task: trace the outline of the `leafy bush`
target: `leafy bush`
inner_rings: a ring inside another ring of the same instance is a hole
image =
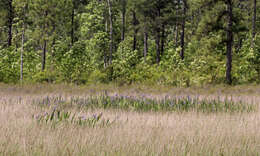
[[[53,83],[57,81],[58,76],[55,72],[43,71],[44,72],[39,72],[36,74],[32,76],[32,78],[34,81],[35,82],[43,83],[41,82]]]
[[[16,51],[14,47],[9,47],[11,48],[5,49],[0,50],[0,81],[7,83],[13,83],[19,81],[20,71],[20,65],[19,60],[20,56],[18,52]]]
[[[86,83],[87,79],[86,75],[89,73],[90,67],[89,61],[90,59],[88,54],[86,51],[86,44],[83,42],[76,42],[72,48],[67,52],[63,55],[58,65],[57,66],[59,73],[61,81],[71,82],[79,84],[84,83]]]
[[[260,52],[259,54],[260,48],[259,40],[260,38],[258,34],[255,41],[256,43],[253,48],[252,45],[252,41],[250,35],[247,40],[244,41],[244,43],[239,52],[236,56],[234,60],[234,65],[235,63],[233,74],[234,72],[234,78],[236,79],[237,83],[241,84],[242,83],[259,82],[260,74]]]
[[[138,61],[138,52],[137,50],[133,51],[131,48],[132,38],[126,38],[126,40],[120,43],[119,46],[119,47],[114,57],[115,59],[113,61],[112,65],[113,71],[112,77],[115,81],[129,83],[133,82],[134,80],[132,76],[134,73],[136,66],[139,62]]]
[[[107,72],[103,72],[99,70],[93,70],[95,71],[91,72],[90,76],[88,78],[88,83],[107,83],[108,81],[108,77],[106,73]]]

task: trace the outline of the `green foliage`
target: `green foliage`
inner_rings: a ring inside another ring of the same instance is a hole
[[[91,1],[86,7],[86,12],[84,12],[81,16],[80,21],[81,27],[80,31],[82,35],[83,38],[88,39],[93,38],[91,37],[97,33],[104,32],[105,32],[104,27],[104,22],[103,24],[105,10],[104,7],[104,3],[101,3],[97,1]]]
[[[103,72],[99,70],[93,70],[95,71],[91,72],[90,76],[88,78],[88,83],[92,84],[93,82],[94,84],[101,83],[108,83],[109,80],[108,79],[107,73],[105,72]]]
[[[258,82],[259,82],[260,70],[260,56],[259,39],[259,35],[257,35],[256,38],[254,47],[252,47],[252,41],[250,38],[250,36],[246,41],[245,39],[244,43],[239,52],[235,61],[236,67],[235,65],[234,71],[235,75],[234,76],[238,82],[239,83]]]
[[[81,126],[86,126],[95,128],[96,127],[105,127],[109,126],[115,122],[115,119],[114,121],[110,121],[110,119],[104,119],[102,113],[98,114],[93,114],[93,116],[89,117],[82,115],[80,116],[75,113],[70,113],[72,112],[58,110],[55,108],[49,113],[50,112],[46,112],[42,114],[34,115],[34,118],[40,123],[51,124],[52,126],[56,126],[59,124],[73,124]]]
[[[91,64],[91,70],[98,69],[104,67],[104,58],[106,54],[107,56],[108,50],[108,42],[109,44],[108,34],[104,32],[97,32],[99,33],[95,33],[92,38],[86,41],[86,51],[90,57],[89,64]]]
[[[14,47],[9,47],[11,48],[5,49],[0,50],[0,81],[7,83],[13,83],[19,81],[19,54],[15,49]]]
[[[71,82],[76,83],[84,83],[86,82],[86,78],[85,75],[91,70],[90,65],[90,59],[88,54],[86,51],[86,46],[84,42],[75,42],[74,45],[68,52],[64,53],[61,59],[57,68],[58,68],[60,75],[60,79],[63,81]]]
[[[45,82],[50,83],[54,83],[56,81],[57,77],[57,76],[56,74],[51,72],[43,71],[44,72],[35,73],[37,74],[33,75],[32,80],[33,78],[34,82],[42,83]]]
[[[159,99],[154,99],[143,96],[122,96],[118,95],[112,96],[107,95],[105,91],[102,95],[86,97],[72,97],[69,99],[62,99],[59,97],[49,97],[34,101],[36,105],[51,107],[54,102],[56,107],[57,106],[61,107],[70,106],[70,107],[74,106],[78,108],[95,109],[118,109],[142,112],[146,111],[165,112],[170,112],[174,111],[179,112],[186,112],[191,111],[209,113],[215,113],[224,112],[233,113],[248,112],[252,112],[256,111],[258,106],[254,104],[233,101],[232,98],[225,98],[225,100],[217,99],[199,99],[198,97],[194,97],[186,96],[187,97],[179,96],[175,96],[171,97],[167,96],[163,98]],[[50,118],[56,114],[53,113],[47,118],[48,122]],[[58,116],[57,120],[64,119]]]
[[[115,55],[114,56],[115,60],[114,58],[112,66],[113,68],[113,74],[112,76],[114,80],[123,82],[130,83],[133,81],[133,75],[135,67],[138,63],[138,52],[137,50],[133,51],[130,47],[131,47],[132,40],[131,38],[127,38],[127,39],[120,43],[119,46],[119,47]]]
[[[194,54],[195,52],[195,56],[200,56],[198,57],[194,57],[194,58],[191,62],[190,66],[193,73],[194,73],[192,82],[193,81],[198,84],[220,83],[224,83],[225,73],[225,55],[223,55],[224,50],[224,45],[221,44],[222,40],[221,36],[212,33],[210,37],[205,37],[200,40],[200,42],[195,41],[195,43],[190,43],[188,46],[187,50],[190,54]]]
[[[157,65],[152,65],[152,66],[147,63],[146,62],[150,62],[148,61],[151,60],[151,57],[148,57],[145,63],[144,60],[136,66],[136,70],[134,72],[131,76],[131,77],[135,82],[151,84],[160,84],[160,80],[163,75],[163,73]]]

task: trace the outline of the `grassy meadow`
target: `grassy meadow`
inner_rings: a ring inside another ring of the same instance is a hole
[[[52,156],[63,155],[68,156],[72,155],[93,156],[97,155],[112,156],[116,155],[121,156],[156,156],[160,155],[173,156],[253,156],[260,156],[260,113],[259,108],[260,94],[260,86],[237,86],[233,87],[221,86],[211,86],[188,88],[174,88],[159,86],[150,87],[137,85],[127,86],[103,85],[80,86],[62,85],[10,85],[0,84],[0,155],[14,155],[21,156],[32,155],[43,156],[48,155]]]

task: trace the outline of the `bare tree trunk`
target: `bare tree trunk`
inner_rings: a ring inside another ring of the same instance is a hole
[[[254,1],[253,7],[253,11],[252,26],[252,46],[254,46],[254,41],[256,33],[256,29],[255,31],[256,27],[256,0],[252,0]]]
[[[148,51],[148,35],[146,25],[145,23],[144,30],[144,51],[143,56],[144,54],[144,59],[146,62],[146,59]]]
[[[21,52],[20,61],[21,61],[20,64],[20,80],[22,83],[23,79],[23,62],[24,64],[23,60],[24,46],[24,42],[25,28],[24,23],[23,23],[22,38]]]
[[[160,47],[161,49],[160,44],[160,39],[161,35],[160,33],[161,29],[160,27],[160,23],[158,20],[156,24],[155,34],[156,32],[155,36],[156,34],[155,38],[156,46],[156,63],[159,64],[161,59],[160,57],[161,55],[160,49],[161,51]],[[156,8],[158,9],[157,12],[157,18],[160,18],[161,14],[161,12],[160,8]]]
[[[164,53],[164,49],[165,35],[165,26],[163,23],[162,27],[162,31],[161,42],[161,51],[160,52],[162,57]]]
[[[47,45],[47,41],[45,37],[47,36],[44,36],[44,40],[42,52],[42,71],[44,71],[45,70],[46,58]],[[47,27],[47,23],[45,23],[43,28],[44,34],[45,35],[47,35],[47,29],[46,31]],[[48,13],[46,10],[45,13],[45,19],[48,15]]]
[[[138,31],[136,27],[138,23],[137,21],[136,14],[135,10],[133,10],[133,25],[134,29],[133,44],[133,51],[136,50],[137,40],[137,33]]]
[[[47,46],[47,42],[48,41],[44,40],[43,50],[42,55],[42,71],[46,70],[45,69],[46,59],[46,52]]]
[[[71,46],[73,46],[74,42],[74,23],[75,9],[75,4],[74,0],[72,0],[72,6],[71,21]]]
[[[123,12],[122,15],[122,29],[121,40],[123,41],[125,38],[125,12]]]
[[[126,9],[126,0],[121,0],[122,2],[121,1],[122,5],[122,27],[121,38],[122,42],[125,38],[125,23]]]
[[[158,65],[160,62],[160,29],[158,25],[158,28],[156,30],[156,61]]]
[[[183,4],[184,2],[183,7],[183,11],[182,26],[181,41],[181,49],[180,56],[183,61],[184,58],[185,44],[185,30],[186,16],[186,9],[187,3],[186,5],[186,0],[183,0]]]
[[[15,43],[12,44],[15,44],[15,50],[17,53],[18,49],[18,45],[19,47],[18,42],[18,41],[15,40]],[[18,29],[15,29],[15,36],[18,36],[19,34],[19,33]]]
[[[109,23],[107,19],[105,19],[105,30],[108,34],[108,25]]]
[[[51,49],[51,62],[50,69],[53,70],[54,70],[54,63],[55,51],[56,37],[55,33],[56,29],[56,23],[55,19],[52,23],[52,28],[53,26],[52,33],[53,37],[50,49]]]
[[[108,33],[109,33],[109,29],[108,31],[109,27],[108,29],[109,22],[108,19],[109,21],[107,14],[108,13],[104,13],[103,15],[105,24],[105,32]],[[105,49],[103,53],[104,57],[103,55],[104,59],[103,57],[104,64],[104,68],[106,68],[108,65],[108,51],[106,50]],[[108,6],[108,4],[106,1],[105,4],[105,8],[104,8],[105,10]]]
[[[13,14],[13,9],[12,0],[8,0],[8,46],[10,47],[12,44],[12,31],[13,17],[14,19]]]
[[[176,24],[175,28],[176,26],[175,31],[175,44],[177,48],[178,46],[178,41],[179,35],[178,24],[176,22]]]
[[[113,46],[113,26],[112,11],[112,5],[110,0],[107,0],[109,12],[110,27],[110,47],[109,60],[109,64],[112,64],[112,60]]]
[[[232,77],[231,73],[232,69],[232,52],[233,36],[233,32],[232,28],[233,24],[233,17],[232,4],[232,0],[227,0],[228,16],[228,22],[227,33],[226,54],[227,52],[226,57],[227,57],[226,68],[226,80],[229,85],[233,84],[232,83]]]
[[[177,20],[175,27],[175,44],[177,48],[179,45],[178,46],[179,42],[178,44],[179,38],[179,29],[178,24],[179,24]],[[177,0],[177,7],[181,6],[180,5],[180,0]],[[176,14],[178,17],[179,13],[179,9],[176,9]]]

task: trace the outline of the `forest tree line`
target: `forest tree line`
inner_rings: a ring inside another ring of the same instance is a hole
[[[255,83],[260,82],[260,22],[259,18],[260,6],[256,0],[0,0],[0,82],[8,83],[27,82],[48,82],[55,83],[64,82],[80,84],[91,83],[101,83],[116,82],[124,84],[137,83],[157,84],[182,86],[225,83],[230,84]]]

